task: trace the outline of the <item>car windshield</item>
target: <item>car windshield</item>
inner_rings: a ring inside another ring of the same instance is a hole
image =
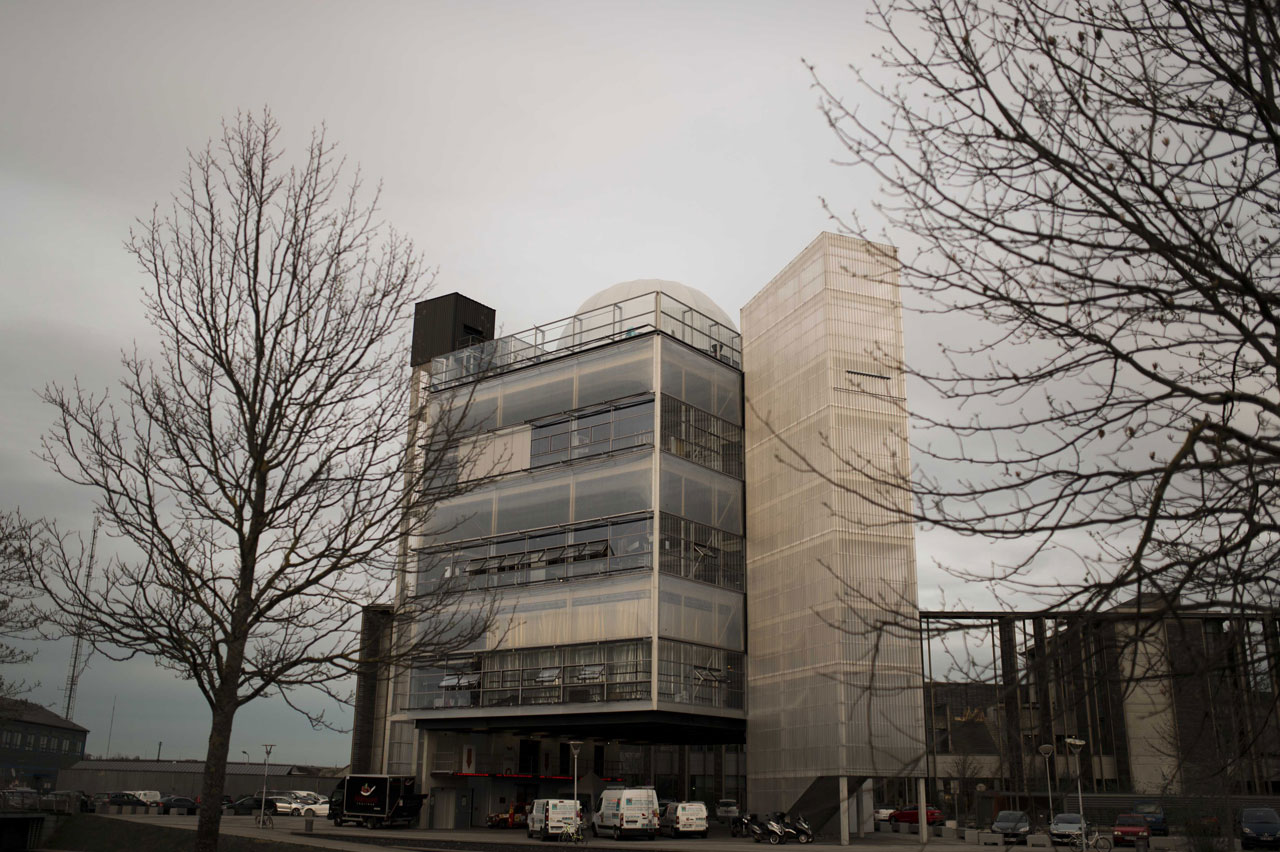
[[[1145,825],[1146,823],[1144,819],[1139,815],[1121,815],[1116,818],[1116,825],[1126,826]]]
[[[1268,808],[1256,808],[1252,809],[1245,809],[1242,814],[1242,820],[1245,822],[1258,823],[1280,823],[1280,819],[1275,810]]]
[[[1011,822],[1018,821],[1024,818],[1023,812],[1013,811],[1000,811],[995,820],[1003,822]]]
[[[1080,815],[1072,813],[1068,813],[1066,814],[1060,814],[1054,817],[1054,822],[1063,823],[1079,824],[1081,820]]]
[[[1135,813],[1144,814],[1152,814],[1157,815],[1161,813],[1161,809],[1160,806],[1154,803],[1140,803],[1135,808]]]
[[[719,806],[724,807],[736,807],[738,803],[734,800],[720,800],[718,803]]]

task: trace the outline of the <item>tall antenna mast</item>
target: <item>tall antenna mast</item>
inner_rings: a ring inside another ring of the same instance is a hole
[[[80,673],[80,659],[83,647],[82,631],[78,629],[74,641],[69,670],[64,691],[65,701],[63,717],[71,722],[74,710],[76,690]],[[96,545],[100,524],[100,518],[95,515],[84,585],[85,589],[90,588],[95,561]],[[82,623],[76,626],[82,627]]]

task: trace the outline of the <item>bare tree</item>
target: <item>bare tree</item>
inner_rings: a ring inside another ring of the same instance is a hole
[[[923,437],[913,447],[923,460],[917,486],[919,519],[962,534],[1037,541],[1039,547],[1006,568],[1005,580],[1041,592],[1044,582],[1019,572],[1051,548],[1106,571],[1055,591],[1087,605],[1125,588],[1246,608],[1275,606],[1275,474],[1280,449],[1277,256],[1280,208],[1279,18],[1270,4],[1126,0],[1098,3],[985,0],[903,0],[882,6],[877,17],[891,44],[881,57],[901,84],[876,92],[894,113],[889,127],[874,126],[819,83],[827,116],[858,165],[872,170],[886,189],[881,211],[915,249],[903,252],[904,281],[953,323],[959,313],[976,319],[979,338],[942,339],[943,369],[914,365],[926,387],[945,403],[941,417],[915,416]]]
[[[10,640],[28,637],[39,622],[38,612],[31,603],[36,589],[29,580],[28,572],[36,546],[35,524],[23,518],[19,512],[0,513],[0,639]],[[0,666],[22,665],[32,661],[34,654],[27,649],[0,641]],[[13,680],[0,675],[0,699],[13,698],[27,691],[30,686],[23,681]]]
[[[412,409],[403,324],[432,276],[411,241],[377,221],[377,193],[365,200],[359,173],[344,185],[341,162],[322,132],[312,134],[302,165],[284,168],[274,117],[267,112],[225,125],[220,139],[192,155],[185,182],[167,213],[155,212],[126,243],[147,277],[143,301],[160,349],[157,359],[126,353],[119,401],[54,386],[43,393],[58,417],[44,444],[49,461],[64,478],[92,489],[107,531],[131,545],[138,555],[113,558],[88,585],[65,537],[50,536],[51,574],[44,586],[55,602],[61,628],[84,635],[109,659],[149,656],[198,688],[212,712],[196,849],[215,849],[233,720],[240,706],[273,692],[298,707],[291,695],[305,687],[340,698],[335,682],[355,670],[361,605],[389,600],[402,559],[397,546],[413,512],[429,512],[431,501],[458,492],[438,463],[458,451],[453,432],[466,408],[425,421]],[[419,625],[412,647],[398,643],[397,654],[437,655],[473,642],[487,627],[492,611],[483,601],[469,609],[441,589],[409,601],[396,617]]]
[[[998,598],[1030,609],[1100,611],[1131,600],[1135,623],[1151,611],[1153,626],[1205,606],[1272,625],[1260,670],[1276,670],[1277,552],[1277,462],[1280,458],[1280,268],[1280,14],[1273,3],[1186,0],[883,0],[871,16],[888,45],[876,58],[894,79],[886,85],[855,69],[861,93],[846,99],[827,74],[814,76],[823,111],[854,166],[879,182],[887,242],[898,244],[907,306],[917,308],[916,331],[938,329],[939,357],[913,360],[914,520],[929,529],[1005,543],[989,565],[943,565],[961,580],[995,583]],[[892,491],[894,473],[846,452],[849,462]],[[838,217],[851,230],[870,237],[855,217]],[[1276,690],[1259,683],[1274,712]],[[1204,669],[1178,674],[1204,680]]]

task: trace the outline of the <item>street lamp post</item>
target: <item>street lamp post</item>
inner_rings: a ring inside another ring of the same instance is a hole
[[[1087,822],[1084,811],[1082,789],[1082,770],[1080,754],[1081,749],[1086,745],[1086,741],[1075,737],[1069,737],[1064,741],[1076,758],[1078,801],[1081,823],[1082,839],[1087,838]]]
[[[264,744],[265,755],[264,760],[264,784],[262,796],[261,822],[265,824],[266,807],[268,783],[269,757],[274,744]]]
[[[1039,745],[1038,750],[1044,758],[1045,762],[1049,796],[1049,817],[1051,823],[1054,809],[1053,800],[1055,796],[1050,765],[1050,759],[1055,750],[1052,744],[1047,743]]]
[[[581,810],[578,798],[578,758],[582,742],[574,740],[569,742],[570,747],[573,760],[573,797],[575,804],[575,821],[580,827],[581,819]]]

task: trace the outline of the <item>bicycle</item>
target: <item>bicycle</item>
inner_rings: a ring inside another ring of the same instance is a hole
[[[274,828],[274,822],[272,814],[263,810],[256,813],[254,819],[255,826],[266,828]]]
[[[565,826],[560,833],[559,838],[560,842],[571,842],[577,844],[586,844],[588,841],[580,821],[575,821]]]
[[[1110,852],[1113,842],[1095,829],[1089,832],[1087,838],[1082,834],[1073,835],[1069,843],[1069,848],[1074,852],[1083,852],[1087,849],[1097,852]]]

